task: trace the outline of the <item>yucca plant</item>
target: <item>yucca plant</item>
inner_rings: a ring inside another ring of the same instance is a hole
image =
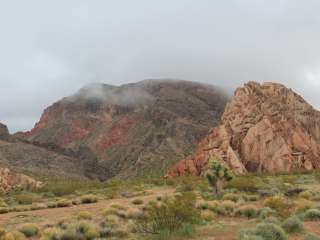
[[[209,160],[206,173],[205,174],[206,178],[207,178],[209,183],[212,187],[214,196],[220,197],[222,192],[222,189],[225,183],[232,180],[232,174],[228,167],[222,165],[216,157],[211,157]]]

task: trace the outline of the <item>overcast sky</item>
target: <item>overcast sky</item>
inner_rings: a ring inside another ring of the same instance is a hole
[[[174,78],[205,82],[221,86],[231,91],[236,87],[250,80],[281,82],[294,89],[316,107],[320,108],[320,0],[314,0],[173,0],[50,0],[0,0],[0,121],[8,125],[11,132],[30,129],[39,118],[44,108],[60,98],[73,93],[86,84],[93,82],[103,82],[111,84],[118,84],[152,78]]]

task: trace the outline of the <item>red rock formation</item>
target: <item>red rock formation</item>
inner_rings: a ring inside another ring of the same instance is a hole
[[[25,175],[16,173],[12,171],[7,168],[0,168],[0,193],[7,193],[12,190],[15,189],[29,189],[39,188],[42,184],[41,182],[37,181],[30,177]]]
[[[227,164],[238,174],[244,174],[249,171],[258,172],[266,172],[289,171],[295,169],[316,169],[320,168],[320,112],[317,111],[296,93],[282,85],[273,83],[260,84],[254,82],[250,82],[243,87],[236,90],[233,98],[228,104],[222,117],[220,125],[212,129],[206,138],[201,141],[193,155],[182,161],[168,171],[168,176],[176,176],[183,175],[189,172],[194,175],[201,175],[206,166],[208,159],[212,156],[216,156],[223,162]]]

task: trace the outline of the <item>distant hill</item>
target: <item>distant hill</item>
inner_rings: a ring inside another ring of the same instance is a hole
[[[297,169],[304,169],[309,170],[316,169],[320,169],[320,112],[316,110],[310,105],[300,96],[291,90],[280,84],[272,83],[267,83],[261,84],[254,82],[250,82],[242,87],[237,89],[232,99],[227,105],[219,125],[213,128],[209,133],[199,144],[196,151],[190,156],[181,161],[168,172],[168,176],[178,176],[191,173],[195,175],[201,175],[203,172],[210,157],[217,157],[220,161],[233,169],[235,173],[243,174],[250,172],[274,172],[291,171]]]
[[[180,159],[184,158],[194,151],[196,145],[207,133],[210,127],[217,125],[228,99],[226,95],[219,89],[209,85],[185,81],[169,80],[147,80],[141,82],[116,86],[101,84],[93,84],[86,86],[73,95],[56,102],[45,110],[40,120],[30,132],[15,134],[21,139],[30,143],[69,155],[79,159],[85,164],[87,159],[92,159],[85,167],[93,177],[97,175],[102,179],[113,177],[124,177],[142,175],[162,175],[166,170]]]

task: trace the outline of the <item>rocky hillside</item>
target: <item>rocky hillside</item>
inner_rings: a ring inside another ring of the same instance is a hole
[[[16,173],[12,171],[7,168],[0,168],[0,193],[3,194],[15,189],[32,189],[40,187],[42,184],[41,182],[37,181],[30,177],[25,175]]]
[[[93,159],[87,158],[85,162],[82,159],[75,156],[68,156],[65,154],[61,153],[45,148],[31,144],[27,142],[16,139],[15,137],[10,135],[6,126],[0,123],[0,169],[8,169],[20,172],[27,173],[28,175],[40,177],[53,176],[68,178],[77,178],[90,177],[94,174],[93,167],[95,163]],[[10,170],[6,170],[4,172],[6,173]],[[7,176],[11,176],[11,172],[10,174]]]
[[[171,176],[177,176],[189,173],[196,175],[200,175],[203,171],[209,158],[212,156],[219,158],[222,162],[230,166],[236,173],[241,174],[248,172],[266,172],[289,171],[295,169],[316,169],[320,168],[320,112],[317,111],[300,96],[291,90],[280,84],[270,83],[261,84],[253,82],[251,82],[236,90],[233,98],[227,105],[219,126],[212,129],[207,136],[199,144],[194,154],[179,163],[167,173]]]
[[[74,95],[57,102],[45,110],[40,120],[30,132],[17,134],[19,137],[37,145],[75,154],[79,157],[86,159],[85,155],[97,158],[100,177],[106,178],[115,176],[124,177],[145,174],[161,174],[170,166],[194,151],[196,145],[207,133],[211,126],[215,126],[223,113],[227,98],[221,91],[211,86],[185,81],[162,80],[156,81],[148,80],[132,84],[128,84],[117,87],[104,84],[95,84],[84,87]]]

